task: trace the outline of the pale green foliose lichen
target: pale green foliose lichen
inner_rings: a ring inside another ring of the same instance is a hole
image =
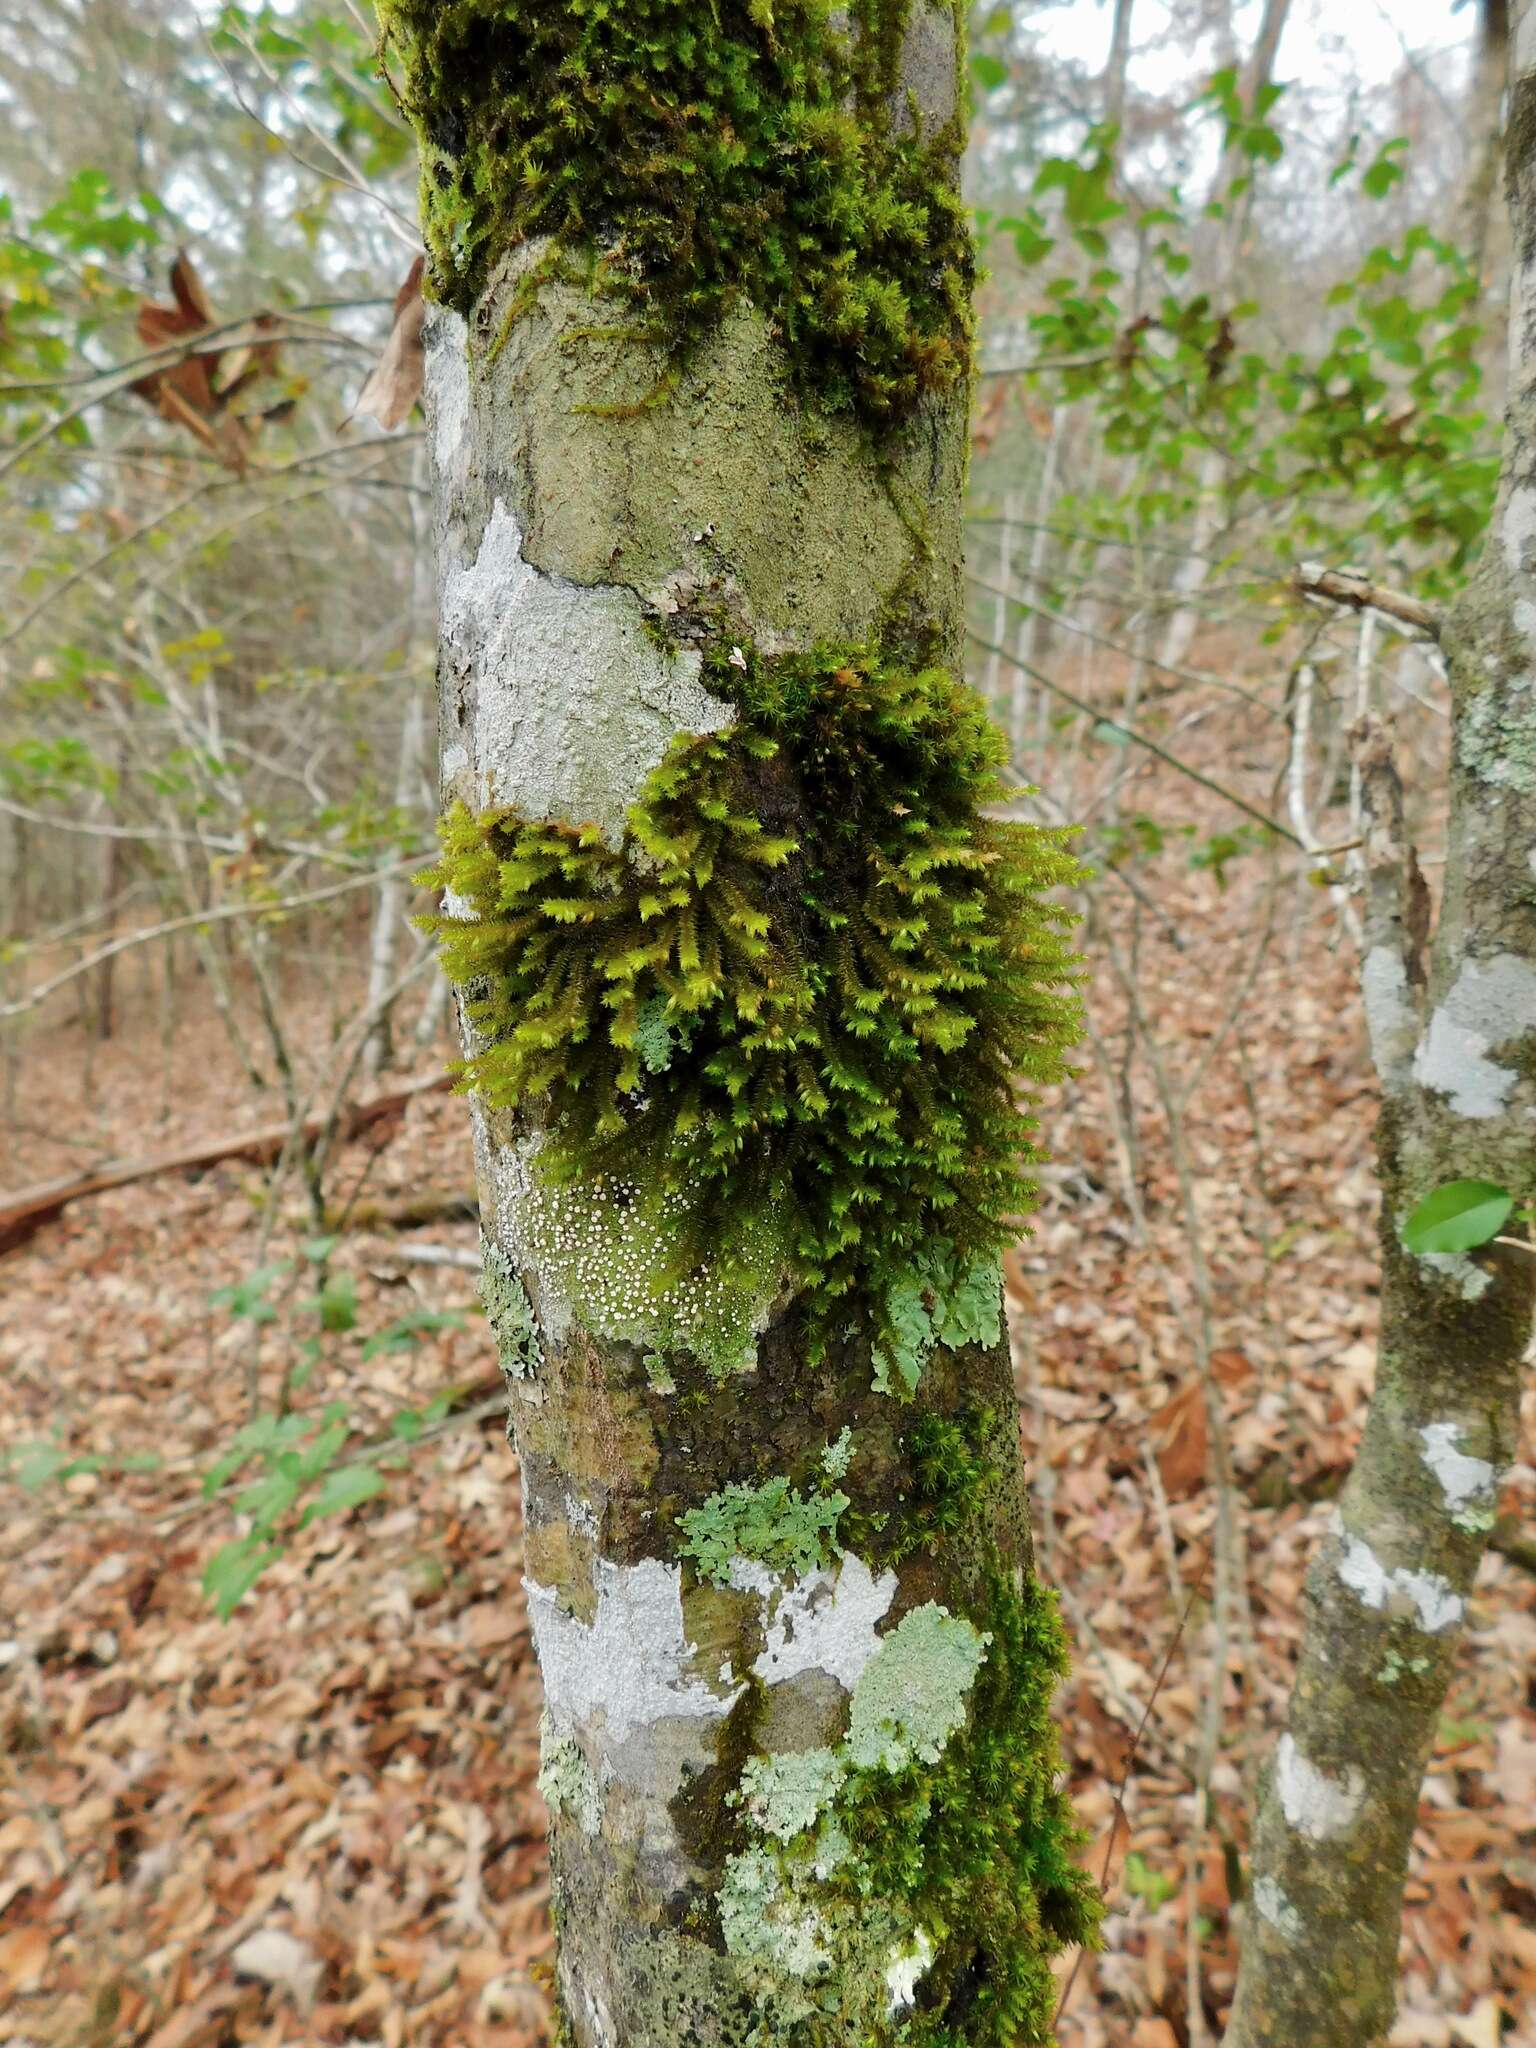
[[[788,1896],[772,1857],[764,1850],[751,1849],[730,1859],[718,1894],[721,1926],[728,1952],[740,1958],[769,1965],[775,1973],[802,1980],[823,1972],[832,1960],[824,1941],[825,1925],[814,1907]]]
[[[846,1476],[851,1466],[854,1454],[851,1426],[844,1425],[837,1438],[828,1443],[822,1452],[820,1461],[823,1471],[834,1480],[840,1480]]]
[[[751,1758],[742,1770],[740,1798],[756,1825],[779,1840],[786,1841],[812,1827],[837,1792],[847,1774],[847,1763],[830,1748],[819,1748]]]
[[[542,1363],[542,1350],[536,1317],[523,1282],[505,1254],[494,1241],[482,1235],[480,1294],[497,1341],[500,1366],[509,1380],[523,1380],[535,1377]]]
[[[890,1391],[892,1367],[907,1392],[916,1387],[925,1361],[935,1346],[978,1345],[989,1349],[1001,1341],[1002,1269],[997,1255],[987,1252],[964,1261],[957,1257],[953,1247],[939,1240],[888,1288],[886,1299],[890,1341],[874,1355],[876,1390]]]
[[[882,1641],[854,1688],[846,1749],[850,1761],[861,1768],[903,1769],[914,1760],[933,1763],[965,1717],[967,1698],[984,1658],[991,1637],[930,1601],[909,1613]]]
[[[722,1585],[730,1583],[738,1559],[759,1564],[776,1573],[804,1574],[818,1569],[842,1553],[837,1538],[838,1520],[850,1501],[843,1492],[802,1494],[781,1476],[755,1487],[733,1482],[678,1518],[682,1534],[677,1553],[693,1560],[700,1576]]]
[[[570,1816],[588,1837],[598,1834],[602,1813],[602,1795],[596,1779],[580,1747],[573,1738],[556,1734],[547,1714],[540,1721],[540,1765],[536,1784],[551,1814]]]

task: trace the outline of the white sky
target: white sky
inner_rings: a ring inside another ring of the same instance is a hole
[[[1380,83],[1395,72],[1409,53],[1428,60],[1466,45],[1475,27],[1471,0],[1455,8],[1450,0],[1292,0],[1275,76],[1314,85],[1326,83],[1330,76],[1352,76],[1364,84]],[[1211,48],[1198,52],[1167,41],[1167,10],[1160,0],[1140,0],[1132,15],[1132,82],[1151,92],[1173,88],[1201,67],[1212,68],[1216,57]],[[1067,5],[1025,18],[1045,50],[1078,60],[1096,72],[1107,58],[1112,9],[1106,0],[1069,0]],[[1260,11],[1256,0],[1238,8],[1237,29],[1245,44],[1250,39]]]

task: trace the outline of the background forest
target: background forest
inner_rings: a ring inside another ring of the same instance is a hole
[[[415,148],[363,8],[0,0],[0,494],[0,1501],[0,2013],[29,2042],[539,2043],[549,2037],[538,1717],[500,1373],[475,1290],[475,1193],[461,1110],[445,1094],[452,1005],[417,916],[436,815],[430,503],[421,423]],[[1103,1950],[1061,1970],[1066,2048],[1182,2048],[1216,2039],[1232,1995],[1252,1784],[1291,1684],[1304,1570],[1353,1457],[1376,1354],[1375,1092],[1361,1003],[1363,791],[1346,733],[1367,712],[1389,717],[1431,889],[1443,831],[1448,692],[1426,617],[1470,572],[1496,481],[1508,251],[1498,187],[1503,2],[1329,11],[1313,0],[1064,0],[974,13],[969,192],[986,267],[967,528],[972,675],[1008,735],[1020,816],[1080,824],[1089,1027],[1075,1078],[1047,1098],[1042,1201],[1005,1274],[1042,1573],[1060,1595],[1075,1662],[1057,1705],[1070,1787],[1111,1905]],[[1536,2044],[1536,1469],[1509,1478],[1414,1837],[1396,2043]]]

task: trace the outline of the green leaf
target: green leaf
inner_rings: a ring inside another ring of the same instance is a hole
[[[317,1299],[317,1305],[322,1325],[326,1331],[336,1333],[346,1332],[355,1326],[358,1306],[355,1280],[350,1273],[335,1273],[329,1278]]]
[[[1004,62],[995,55],[979,52],[972,55],[969,68],[984,91],[992,91],[1007,82],[1008,70]]]
[[[202,1587],[206,1596],[212,1600],[221,1619],[227,1619],[266,1569],[282,1555],[281,1547],[253,1535],[227,1542],[211,1558],[202,1575]]]
[[[1170,1875],[1151,1869],[1137,1851],[1132,1851],[1127,1855],[1123,1869],[1123,1881],[1126,1889],[1133,1895],[1142,1899],[1154,1910],[1173,1896],[1177,1889],[1177,1880]]]
[[[1414,1209],[1401,1231],[1404,1248],[1416,1255],[1464,1252],[1489,1242],[1500,1231],[1514,1207],[1514,1197],[1500,1185],[1482,1180],[1460,1180],[1444,1184],[1423,1199]]]
[[[302,1514],[300,1526],[306,1526],[314,1519],[326,1515],[346,1512],[382,1491],[384,1480],[372,1464],[353,1464],[336,1468],[329,1472],[314,1498]]]

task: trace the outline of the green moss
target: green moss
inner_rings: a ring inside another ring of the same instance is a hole
[[[566,7],[516,0],[380,0],[385,41],[402,62],[404,102],[421,143],[423,220],[437,296],[467,314],[506,253],[547,237],[547,251],[517,289],[505,318],[516,318],[558,268],[616,301],[615,319],[680,352],[714,328],[738,294],[758,305],[775,325],[797,378],[826,402],[880,425],[906,415],[923,392],[963,383],[971,360],[974,257],[958,187],[961,111],[925,127],[901,81],[901,53],[911,0],[775,0],[714,0],[578,0]]]
[[[701,1576],[723,1585],[729,1581],[737,1558],[758,1562],[775,1572],[809,1573],[841,1553],[837,1538],[838,1519],[850,1502],[842,1492],[803,1494],[779,1476],[756,1488],[737,1483],[724,1488],[678,1518],[682,1534],[677,1553],[693,1560]]]
[[[983,1498],[999,1473],[992,1446],[999,1420],[992,1410],[966,1407],[951,1416],[930,1412],[919,1416],[901,1443],[913,1479],[896,1524],[894,1540],[883,1548],[882,1562],[893,1566],[914,1553],[932,1553],[953,1533],[975,1525],[983,1515]]]
[[[783,1277],[796,1286],[812,1350],[834,1329],[869,1334],[877,1382],[909,1390],[930,1344],[994,1343],[1000,1333],[995,1258],[1031,1205],[1032,1120],[1020,1088],[1061,1078],[1078,1016],[1068,914],[1045,893],[1078,875],[1060,834],[993,818],[1001,744],[975,694],[940,668],[909,670],[853,645],[772,658],[718,644],[704,657],[705,684],[740,708],[729,732],[679,739],[648,781],[617,850],[593,826],[531,822],[506,811],[450,813],[432,885],[451,887],[470,915],[431,920],[483,1047],[463,1075],[493,1108],[537,1108],[547,1133],[537,1161],[544,1185],[620,1183],[640,1206],[633,1225],[684,1275],[707,1262],[714,1284],[758,1301]],[[655,1065],[659,1028],[670,1033],[667,1065]]]
[[[1059,1759],[1048,1709],[1066,1658],[1053,1600],[1039,1587],[994,1567],[984,1575],[978,1613],[971,1621],[931,1604],[913,1611],[885,1640],[855,1689],[849,1736],[839,1748],[753,1760],[742,1773],[742,1801],[756,1833],[729,1863],[721,1894],[726,1949],[757,1973],[758,1997],[783,2037],[809,2048],[901,2041],[913,2048],[1003,2048],[1050,2041],[1055,1995],[1050,1959],[1068,1944],[1095,1939],[1100,1902],[1073,1856],[1080,1840],[1056,1780]]]

